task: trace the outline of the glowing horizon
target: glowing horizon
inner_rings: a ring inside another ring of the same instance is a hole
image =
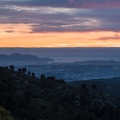
[[[105,31],[101,31],[83,32],[53,32],[35,33],[28,33],[30,32],[28,28],[23,25],[22,28],[24,28],[24,32],[23,30],[21,34],[20,28],[16,28],[19,30],[13,33],[9,31],[5,32],[1,32],[0,34],[0,38],[1,42],[0,47],[120,47],[120,43],[118,39],[119,39],[120,33],[120,32],[115,33],[117,32]],[[0,31],[2,31],[1,29]]]

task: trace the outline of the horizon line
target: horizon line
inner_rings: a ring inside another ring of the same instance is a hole
[[[65,49],[74,48],[120,48],[120,47],[0,47],[0,49],[7,49],[5,48],[10,49],[61,49],[64,48],[62,49],[67,48]]]

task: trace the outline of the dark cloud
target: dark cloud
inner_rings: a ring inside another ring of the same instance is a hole
[[[104,8],[108,7],[117,8],[115,7],[119,8],[120,6],[120,1],[118,0],[0,0],[2,3],[3,1],[8,3],[11,4],[16,4],[23,5],[34,6],[32,5],[37,6],[48,6],[61,7],[65,7],[80,8]]]
[[[8,30],[4,32],[10,33],[14,33],[15,32],[11,30]]]
[[[0,5],[0,24],[10,23],[11,24],[17,24],[21,23],[26,24],[31,24],[33,33],[34,32],[50,32],[54,31],[59,32],[64,31],[77,31],[75,32],[84,31],[99,31],[103,30],[110,31],[116,31],[116,32],[120,31],[120,9],[116,7],[116,8],[97,9],[93,5],[93,8],[78,8],[74,6],[78,4],[81,5],[85,5],[89,6],[91,3],[98,4],[103,4],[104,2],[105,6],[109,1],[109,4],[119,2],[118,0],[86,0],[86,3],[85,0],[4,0],[0,0],[1,4]],[[72,4],[74,8],[69,8],[72,7]],[[60,7],[57,7],[55,6],[59,6]],[[53,6],[54,6],[54,7],[50,7]]]

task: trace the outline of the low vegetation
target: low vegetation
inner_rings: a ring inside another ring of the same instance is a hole
[[[112,96],[104,91],[100,90],[98,86],[94,83],[90,85],[86,83],[76,84],[78,85],[73,84],[69,84],[62,80],[57,79],[53,76],[47,78],[44,74],[40,75],[40,78],[36,78],[34,73],[28,71],[28,74],[26,68],[19,68],[17,72],[16,70],[15,72],[13,64],[9,67],[0,67],[0,106],[1,104],[0,111],[0,120],[120,120],[120,100],[118,97]],[[13,117],[10,116],[12,115]]]

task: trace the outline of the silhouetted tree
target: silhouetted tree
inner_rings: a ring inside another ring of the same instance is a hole
[[[86,89],[87,85],[84,83],[82,84],[81,85],[81,90],[82,90]]]
[[[31,73],[29,70],[28,73],[29,77]]]
[[[86,106],[91,104],[91,99],[90,95],[83,92],[82,92],[80,96],[80,103],[81,105],[85,105]]]
[[[14,70],[14,65],[10,65],[10,68],[13,72]]]
[[[47,77],[47,80],[50,81],[54,81],[56,79],[53,75],[52,77]]]
[[[25,67],[23,68],[22,69],[22,73],[25,74],[27,70]]]
[[[61,79],[57,81],[57,82],[61,84],[65,84],[67,83],[63,80],[65,79]]]
[[[21,70],[23,69],[19,68],[18,69],[18,73],[21,73]]]
[[[43,74],[41,74],[40,78],[41,80],[45,80],[46,78],[47,77]]]
[[[2,68],[8,70],[8,67],[4,67]]]
[[[96,91],[97,89],[97,87],[94,83],[91,87],[92,91]]]
[[[35,73],[33,71],[32,76],[34,79],[35,77]]]
[[[89,105],[91,103],[90,90],[88,89],[86,84],[84,83],[82,84],[81,85],[81,89],[80,100],[80,104],[83,105]]]

